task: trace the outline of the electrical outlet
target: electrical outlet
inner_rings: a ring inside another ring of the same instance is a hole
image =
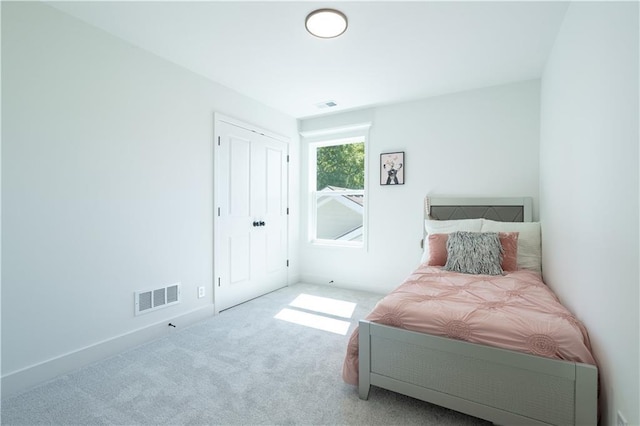
[[[620,411],[617,411],[617,421],[616,426],[628,426],[628,424],[625,418]]]
[[[202,298],[205,297],[205,287],[203,286],[199,287],[198,288],[198,298]]]

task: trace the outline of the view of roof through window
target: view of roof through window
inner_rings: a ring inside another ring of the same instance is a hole
[[[364,142],[358,142],[318,147],[316,151],[316,239],[362,242],[363,234],[364,200],[364,161],[365,151]]]

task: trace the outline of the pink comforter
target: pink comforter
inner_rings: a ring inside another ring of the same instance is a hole
[[[473,275],[450,272],[423,264],[401,285],[380,301],[366,319],[374,322],[416,331],[548,357],[595,365],[587,332],[581,322],[562,306],[555,295],[541,280],[539,274],[525,270],[514,271],[503,276]],[[356,329],[350,338],[343,367],[343,378],[347,383],[358,385],[358,330]]]

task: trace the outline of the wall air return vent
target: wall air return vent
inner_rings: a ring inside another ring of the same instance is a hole
[[[150,312],[179,303],[180,291],[180,283],[176,283],[168,286],[152,290],[142,291],[135,292],[135,315],[144,314]]]

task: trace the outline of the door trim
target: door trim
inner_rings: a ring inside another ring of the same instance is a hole
[[[220,125],[218,124],[223,122],[273,139],[286,144],[287,148],[286,153],[286,176],[285,180],[287,193],[286,198],[287,212],[285,225],[286,241],[287,272],[285,286],[288,286],[290,277],[289,273],[290,245],[290,217],[289,213],[290,203],[290,169],[289,154],[291,143],[291,138],[270,131],[251,124],[220,113],[214,112],[214,135],[212,156],[213,166],[213,260],[213,286],[212,291],[214,307],[214,315],[218,315],[220,311],[216,299],[216,289],[220,284],[220,276],[217,272],[220,268],[217,261],[217,250],[220,245],[218,238],[219,221],[221,208],[220,206],[218,181],[219,159],[217,152],[221,136],[219,132]]]
[[[239,127],[244,129],[250,131],[287,143],[290,147],[291,142],[291,138],[263,129],[259,127],[242,121],[219,113],[214,113],[214,136],[217,136],[215,122],[219,121]],[[215,139],[217,142],[217,137]]]

